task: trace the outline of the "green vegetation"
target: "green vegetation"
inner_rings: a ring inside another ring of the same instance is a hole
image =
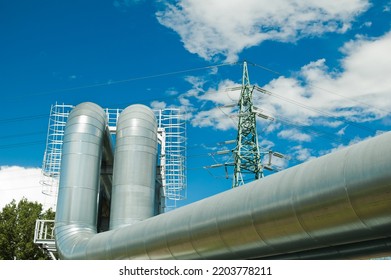
[[[38,246],[33,243],[35,225],[36,219],[54,219],[55,213],[50,209],[44,212],[42,204],[35,202],[31,202],[24,198],[17,203],[14,200],[3,208],[0,213],[0,260],[20,259],[25,260],[38,260],[49,259]]]

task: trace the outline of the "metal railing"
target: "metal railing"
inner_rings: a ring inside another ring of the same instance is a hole
[[[166,109],[153,110],[157,119],[158,123],[161,148],[159,156],[159,162],[162,172],[162,186],[164,187],[166,211],[176,209],[178,201],[186,199],[187,195],[186,153],[186,125],[185,116],[181,110],[177,108],[164,108]],[[48,130],[47,139],[42,168],[42,177],[40,182],[43,188],[42,193],[56,198],[58,194],[58,188],[61,165],[62,148],[65,125],[70,112],[74,105],[56,104],[51,107]],[[108,125],[112,135],[116,135],[116,127],[119,115],[124,109],[116,109],[106,108],[104,109],[108,119]],[[55,209],[55,204],[51,206]],[[161,141],[164,141],[163,145]]]
[[[55,254],[57,252],[55,238],[54,234],[55,220],[43,220],[38,219],[36,222],[33,242],[37,245],[46,253],[53,259],[56,259]]]

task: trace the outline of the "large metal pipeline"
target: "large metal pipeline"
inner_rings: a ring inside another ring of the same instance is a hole
[[[345,257],[347,251],[352,252],[352,256],[365,254],[366,250],[372,254],[381,251],[390,253],[391,223],[391,132],[379,136],[242,186],[163,214],[140,221],[102,233],[96,234],[96,199],[99,175],[100,147],[105,129],[104,112],[96,106],[80,104],[76,109],[85,115],[72,112],[65,132],[60,187],[56,217],[56,241],[59,254],[61,259],[237,259],[260,258],[310,258]],[[82,130],[89,131],[88,140],[84,143]],[[143,175],[153,177],[154,169]],[[66,152],[75,150],[77,155]],[[76,139],[74,143],[65,139]],[[114,169],[126,167],[117,165]]]

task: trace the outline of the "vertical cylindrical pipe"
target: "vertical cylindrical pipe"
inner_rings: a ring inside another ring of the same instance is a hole
[[[133,105],[126,108],[121,114],[118,120],[114,161],[111,208],[110,229],[115,229],[126,225],[130,225],[153,216],[154,215],[156,166],[157,160],[157,125],[155,115],[151,109],[142,105]]]
[[[73,242],[96,233],[97,219],[97,203],[99,187],[99,177],[102,153],[102,146],[107,120],[106,115],[102,108],[95,104],[87,102],[79,105],[74,108],[69,115],[64,134],[62,151],[61,170],[56,216],[56,240],[60,257],[65,259],[75,255],[79,256],[83,250],[83,242],[79,242],[79,246],[74,246]]]

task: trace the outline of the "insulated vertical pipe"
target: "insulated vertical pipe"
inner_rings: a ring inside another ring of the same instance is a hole
[[[152,110],[145,106],[141,105],[133,105],[126,108],[119,117],[117,125],[116,146],[115,150],[113,176],[113,182],[111,208],[110,229],[115,229],[127,225],[133,224],[151,217],[154,215],[155,201],[155,182],[157,158],[157,124],[155,116]]]
[[[87,239],[97,233],[97,203],[99,187],[99,178],[102,153],[102,147],[107,121],[105,112],[98,105],[91,103],[82,103],[74,108],[69,115],[64,134],[62,152],[60,181],[56,215],[55,235],[59,254],[61,259],[66,259],[77,256],[81,259]]]

